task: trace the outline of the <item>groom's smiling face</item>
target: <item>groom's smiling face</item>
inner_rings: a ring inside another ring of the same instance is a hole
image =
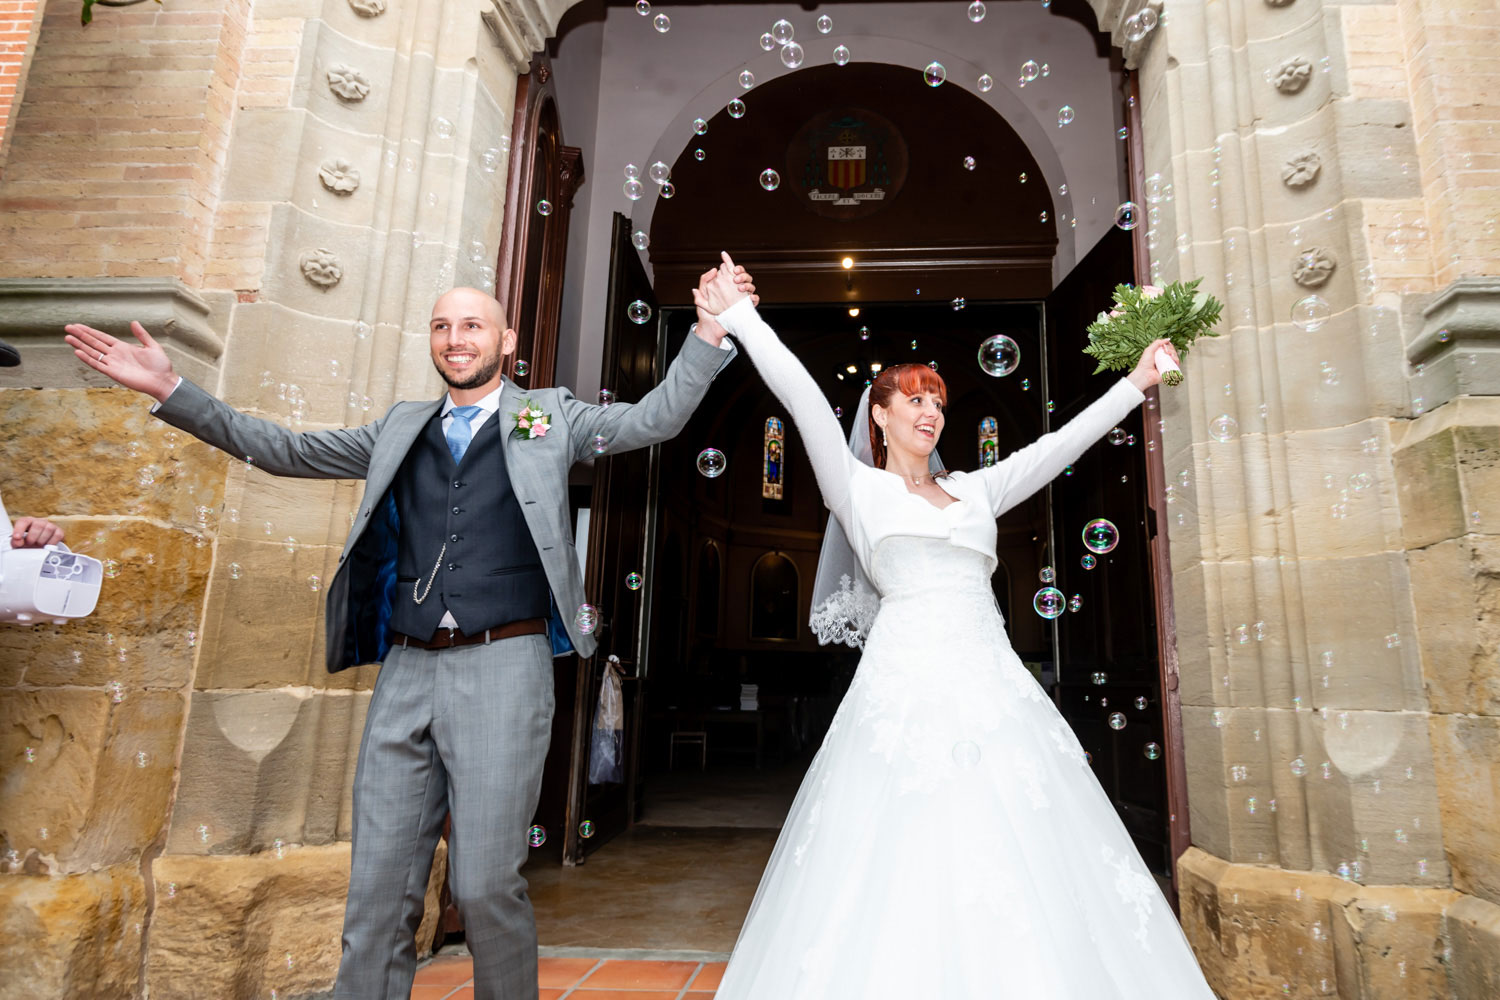
[[[431,356],[436,369],[451,388],[462,390],[490,390],[499,384],[499,370],[502,359],[516,349],[517,335],[513,329],[507,329],[499,303],[490,295],[474,288],[455,288],[442,296],[434,306],[429,325]]]

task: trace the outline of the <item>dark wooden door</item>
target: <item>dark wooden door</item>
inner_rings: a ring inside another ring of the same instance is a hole
[[[576,863],[633,823],[639,765],[640,729],[647,681],[645,627],[652,591],[648,523],[653,512],[658,448],[605,455],[595,460],[585,587],[588,600],[599,609],[598,649],[594,656],[579,663],[570,786],[570,818],[564,852],[565,863]],[[636,402],[656,385],[659,375],[660,317],[651,285],[631,238],[630,220],[615,214],[601,386],[613,392],[616,403]],[[619,660],[624,698],[623,781],[593,784],[588,778],[594,716],[607,661],[613,656]],[[631,308],[639,302],[650,312],[643,320]]]
[[[1055,693],[1060,708],[1091,756],[1093,770],[1118,810],[1148,866],[1164,877],[1173,871],[1167,787],[1171,767],[1180,765],[1168,735],[1152,551],[1158,528],[1148,480],[1148,461],[1160,446],[1153,426],[1149,435],[1142,419],[1156,420],[1154,395],[1147,405],[1126,417],[1109,439],[1089,449],[1071,471],[1050,485],[1051,553],[1058,587],[1073,605],[1054,622],[1058,682]],[[1060,426],[1105,392],[1120,374],[1093,374],[1094,360],[1081,353],[1087,324],[1110,302],[1114,285],[1135,280],[1130,234],[1113,229],[1047,299],[1048,392],[1055,405],[1051,426]],[[1116,528],[1116,545],[1108,552],[1091,551],[1084,541],[1084,529],[1099,518]]]

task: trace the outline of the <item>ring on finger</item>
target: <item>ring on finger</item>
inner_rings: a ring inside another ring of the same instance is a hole
[[[97,353],[97,360],[103,361],[104,355],[102,351]]]

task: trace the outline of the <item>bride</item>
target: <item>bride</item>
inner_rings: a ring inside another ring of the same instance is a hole
[[[1073,732],[1010,647],[989,581],[996,568],[996,518],[1044,486],[1143,400],[1143,390],[1161,381],[1150,358],[1167,340],[1149,346],[1135,370],[1074,420],[994,466],[969,474],[928,469],[944,424],[945,386],[937,373],[922,364],[887,367],[870,387],[868,426],[873,467],[855,458],[819,386],[735,286],[728,254],[717,276],[694,300],[736,338],[799,428],[835,531],[841,527],[879,600],[860,666],[791,807],[718,992],[719,1000],[971,1000],[1004,996],[1032,1000],[1206,1000],[1213,998],[1176,919],[1095,777]],[[843,613],[854,645],[864,630],[858,595],[845,584]]]

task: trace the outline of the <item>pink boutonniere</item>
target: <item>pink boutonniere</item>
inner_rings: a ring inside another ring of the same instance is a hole
[[[527,399],[521,409],[512,415],[515,422],[515,433],[528,439],[544,437],[550,428],[550,415],[546,414],[538,405]]]

